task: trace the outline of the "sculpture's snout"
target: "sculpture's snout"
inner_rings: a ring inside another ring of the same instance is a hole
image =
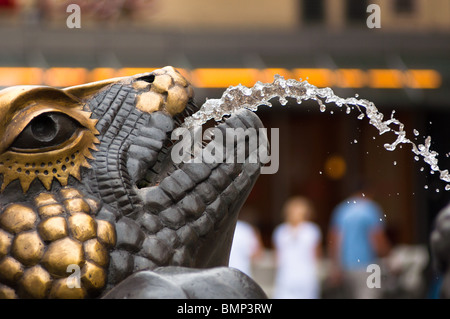
[[[187,104],[194,97],[194,92],[189,82],[177,71],[172,67],[164,67],[164,68],[156,70],[148,74],[142,75],[137,75],[133,87],[145,90],[139,97],[136,107],[140,110],[144,112],[150,113],[164,110],[173,116],[182,112],[185,108]]]

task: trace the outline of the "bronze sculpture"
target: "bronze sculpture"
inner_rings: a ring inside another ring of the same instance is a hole
[[[226,268],[231,242],[237,215],[259,174],[260,163],[183,163],[175,165],[170,159],[170,134],[185,117],[198,109],[192,101],[193,91],[187,80],[170,66],[148,73],[61,89],[36,86],[9,87],[0,92],[0,298],[81,298],[94,297],[117,298],[203,298],[266,297],[261,289],[249,278],[237,271]],[[262,123],[252,111],[240,111],[217,125],[220,130],[229,127],[262,127]],[[67,284],[74,266],[80,269],[81,284],[79,288]]]

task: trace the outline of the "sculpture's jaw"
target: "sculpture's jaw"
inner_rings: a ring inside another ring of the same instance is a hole
[[[155,249],[148,249],[149,257],[159,259],[160,262],[168,260],[170,264],[201,267],[227,265],[229,251],[236,218],[239,211],[260,172],[261,163],[250,163],[247,157],[258,149],[247,149],[247,156],[244,163],[235,162],[225,163],[225,151],[223,161],[207,163],[210,158],[204,158],[210,154],[202,153],[204,157],[202,161],[193,155],[189,161],[174,164],[172,150],[176,144],[161,153],[161,169],[157,174],[152,167],[149,172],[150,184],[137,191],[144,204],[144,212],[140,214],[137,220],[149,233],[161,239],[163,246],[168,244],[174,246],[158,255]],[[263,126],[258,118],[251,111],[242,111],[216,126],[224,136],[227,129],[237,129],[259,128]],[[222,141],[214,140],[210,142],[209,147],[224,150],[225,146]],[[248,144],[235,144],[239,147],[249,147]],[[175,249],[172,255],[170,249]]]

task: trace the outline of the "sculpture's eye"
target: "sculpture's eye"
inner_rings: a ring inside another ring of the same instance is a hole
[[[42,114],[33,119],[17,137],[11,146],[15,151],[48,148],[57,146],[69,140],[72,136],[81,126],[77,121],[64,114],[51,112]]]

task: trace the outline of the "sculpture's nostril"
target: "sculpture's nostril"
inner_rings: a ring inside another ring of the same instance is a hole
[[[147,75],[139,78],[136,80],[143,81],[144,81],[148,83],[153,83],[155,79],[155,75],[151,74],[152,75]]]

